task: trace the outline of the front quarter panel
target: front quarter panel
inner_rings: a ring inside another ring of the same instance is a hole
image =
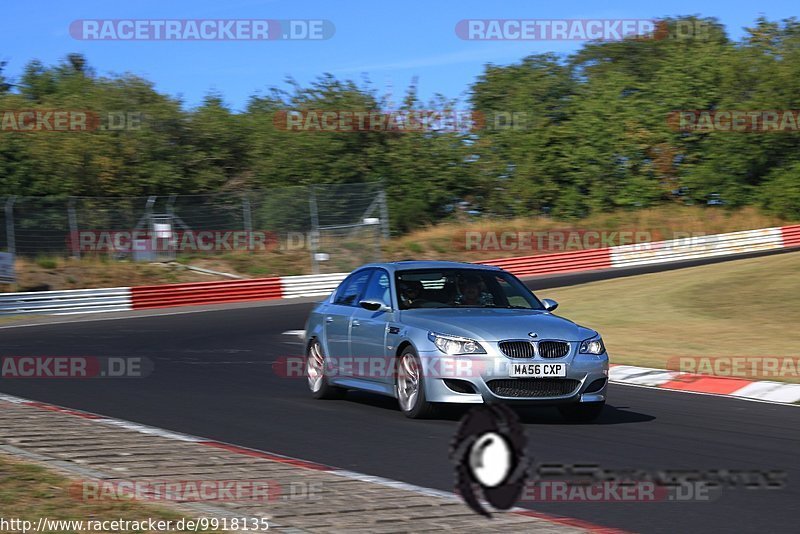
[[[306,321],[305,328],[305,333],[304,340],[306,345],[314,338],[318,339],[325,349],[324,330],[323,325],[324,323],[322,319],[326,303],[323,302],[316,305],[315,306],[310,313]]]

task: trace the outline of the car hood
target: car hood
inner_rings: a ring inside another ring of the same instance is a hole
[[[529,339],[529,333],[536,332],[538,339],[557,339],[569,341],[580,341],[596,335],[595,331],[576,324],[571,321],[544,311],[537,310],[461,308],[459,309],[426,309],[406,310],[402,312],[401,322],[407,326],[448,334],[489,341],[498,341],[508,339]]]

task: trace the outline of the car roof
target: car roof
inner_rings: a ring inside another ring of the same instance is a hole
[[[488,265],[447,261],[434,261],[410,260],[409,261],[387,262],[366,264],[358,269],[373,267],[380,267],[388,270],[392,272],[409,270],[428,269],[450,269],[457,268],[461,269],[486,270],[500,270],[499,267]]]

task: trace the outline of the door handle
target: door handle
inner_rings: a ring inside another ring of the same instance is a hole
[[[360,321],[356,320],[353,320],[351,324],[352,324],[353,327],[357,327],[361,325]]]
[[[334,322],[334,318],[330,316],[327,316],[325,320],[326,323],[330,323]]]

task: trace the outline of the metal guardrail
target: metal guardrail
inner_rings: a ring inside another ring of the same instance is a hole
[[[269,299],[328,296],[349,273],[329,274],[162,285],[150,286],[0,294],[0,315],[88,313],[265,300]],[[800,225],[794,225],[672,240],[579,251],[483,261],[478,263],[498,266],[520,276],[530,276],[624,267],[784,248],[800,247]]]
[[[307,275],[287,277],[281,278],[283,298],[312,297],[329,295],[341,282],[350,273],[335,273],[324,275]]]
[[[0,315],[39,314],[61,314],[92,313],[118,311],[126,311],[131,309],[131,290],[127,287],[110,288],[16,293],[0,294]]]
[[[481,264],[497,266],[517,276],[528,276],[548,274],[556,274],[608,268],[612,267],[609,247],[600,249],[583,250],[524,257],[508,258],[476,262]]]
[[[281,278],[262,278],[260,279],[230,280],[224,281],[160,285],[152,286],[140,286],[131,288],[132,306],[133,310],[181,306],[241,302],[274,299],[282,298],[281,283]]]
[[[776,249],[784,248],[781,227],[742,231],[723,234],[706,235],[673,240],[616,246],[611,248],[611,262],[613,267],[623,267],[688,260],[710,257],[757,252]]]
[[[782,239],[784,248],[800,247],[800,225],[793,225],[791,226],[787,226],[781,227]]]

